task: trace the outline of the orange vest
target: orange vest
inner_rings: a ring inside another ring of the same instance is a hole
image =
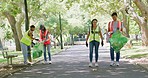
[[[43,34],[41,30],[40,29],[40,40],[42,40],[40,41],[47,40],[45,42],[44,41],[44,45],[46,45],[50,44],[50,37],[48,35],[48,31],[46,30]],[[49,38],[46,40],[46,36]]]
[[[111,21],[110,23],[109,21],[108,28],[109,32],[113,32],[113,22],[115,21]],[[122,31],[122,27],[120,26],[122,26],[122,22],[118,21],[118,23],[117,30],[118,28],[121,32]],[[112,35],[113,34],[110,34],[110,39]]]

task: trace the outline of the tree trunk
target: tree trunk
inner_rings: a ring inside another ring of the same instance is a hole
[[[4,16],[5,15],[9,22],[12,30],[14,39],[15,41],[16,47],[16,51],[21,51],[20,40],[19,40],[17,31],[16,26],[16,21],[14,16],[10,15],[10,13],[8,12],[3,12]]]
[[[130,37],[129,32],[129,17],[128,19],[127,15],[124,14],[126,14],[124,10],[120,11],[122,12],[123,18],[123,23],[126,30],[125,33],[126,31],[126,37],[130,38],[128,37]]]
[[[144,15],[144,18],[148,20],[148,6],[141,1],[143,0],[133,0],[133,1],[139,9],[141,11],[142,15],[143,17]]]
[[[71,35],[72,45],[74,45],[74,38],[72,33]]]
[[[23,27],[21,25],[24,19],[24,14],[22,12],[18,17],[18,21],[16,22],[17,32],[18,33],[20,34],[18,34],[19,40],[21,39],[23,35],[22,36],[22,31],[21,27]]]
[[[148,26],[147,28],[148,25],[146,19],[142,24],[141,22],[141,26],[140,24],[141,28],[142,38],[143,46],[148,46]]]
[[[61,44],[59,39],[58,38],[59,36],[56,37],[56,38],[58,42],[57,45],[58,43],[58,47],[60,43]]]
[[[127,2],[127,0],[124,0],[125,10],[126,8],[127,13],[131,14],[130,15],[134,20],[134,22],[135,20],[137,24],[138,22],[139,27],[140,25],[142,36],[142,41],[144,46],[148,46],[148,26],[147,22],[148,10],[145,8],[148,6],[144,5],[144,3],[140,1],[142,0],[133,0],[136,5],[140,10],[142,14],[142,16],[140,16],[135,12],[133,7],[130,6]]]
[[[148,6],[144,4],[141,0],[134,0],[134,2],[141,12],[142,13],[142,17],[138,19],[140,20],[138,21],[137,21],[141,28],[142,38],[143,44],[144,46],[148,46],[148,22],[147,24],[148,16],[148,8],[147,10]]]

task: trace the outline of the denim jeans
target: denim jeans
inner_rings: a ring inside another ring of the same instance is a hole
[[[111,46],[110,44],[110,53],[111,61],[114,61],[114,50]],[[120,56],[120,52],[117,52],[116,55],[116,61],[119,62]]]
[[[27,45],[26,45],[23,43],[21,43],[22,52],[24,59],[24,64],[27,64],[28,52],[28,50]]]
[[[95,62],[98,62],[98,51],[99,45],[100,43],[94,40],[95,41],[91,41],[89,44],[89,48],[90,52],[89,54],[90,62],[92,62],[93,56],[93,47],[95,47]]]
[[[51,57],[50,50],[50,44],[48,45],[44,45],[44,61],[47,61],[46,52],[46,46],[47,48],[48,53],[49,61],[51,61]]]

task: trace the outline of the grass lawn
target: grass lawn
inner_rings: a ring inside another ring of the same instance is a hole
[[[121,51],[121,55],[125,58],[129,58],[131,59],[138,58],[148,58],[148,47],[141,46],[141,41],[135,42],[137,41],[133,41],[133,45],[131,49],[125,48],[124,47]]]

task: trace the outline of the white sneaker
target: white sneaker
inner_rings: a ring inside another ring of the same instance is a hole
[[[119,66],[119,62],[116,62],[116,66]]]
[[[47,63],[52,64],[52,62],[50,61]]]
[[[98,67],[98,63],[96,61],[95,66]]]
[[[26,64],[32,66],[34,64],[31,62],[29,62]]]
[[[111,61],[110,66],[113,66],[115,64],[114,61]]]
[[[41,64],[47,64],[47,61],[45,61]]]
[[[89,67],[92,67],[94,65],[91,63],[89,63]]]

